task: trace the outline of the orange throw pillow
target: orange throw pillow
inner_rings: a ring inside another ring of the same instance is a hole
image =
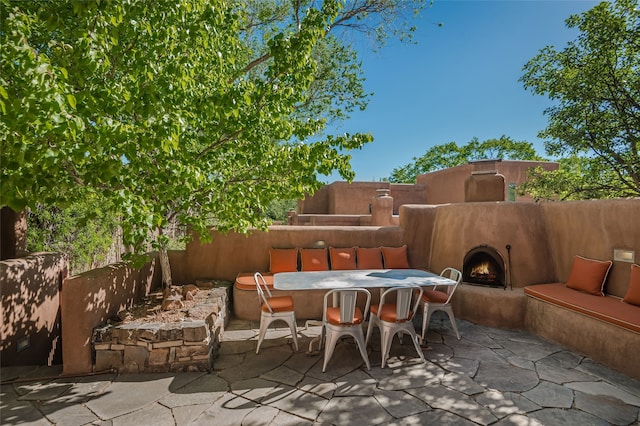
[[[269,248],[270,258],[270,273],[287,272],[294,272],[298,270],[298,248],[286,249],[277,249]]]
[[[357,269],[383,269],[382,258],[380,248],[368,248],[356,247],[357,259]]]
[[[381,247],[384,263],[384,267],[387,269],[408,269],[410,268],[407,256],[407,245],[404,245],[400,247]]]
[[[565,287],[604,297],[603,289],[608,273],[612,265],[612,261],[600,261],[586,258],[576,255],[574,258],[571,271]]]
[[[636,264],[631,264],[631,270],[629,284],[626,294],[623,301],[627,303],[640,306],[640,265]]]
[[[355,248],[338,248],[330,247],[329,251],[331,262],[331,270],[352,270],[356,269],[356,257]]]
[[[322,248],[320,249],[301,249],[301,255],[302,271],[325,271],[329,269],[327,253],[327,248]]]

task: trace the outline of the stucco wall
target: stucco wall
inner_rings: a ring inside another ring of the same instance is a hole
[[[630,199],[628,200],[598,200],[541,204],[548,231],[549,244],[551,251],[550,261],[554,263],[558,281],[566,281],[570,272],[573,256],[578,255],[601,260],[613,260],[613,249],[623,249],[635,251],[636,263],[640,263],[640,199]],[[606,292],[623,298],[628,284],[630,272],[630,264],[625,262],[614,262],[607,280]]]
[[[464,201],[465,194],[464,187],[464,182],[474,169],[471,164],[466,164],[418,176],[416,180],[417,184],[423,185],[426,189],[428,203],[433,204],[460,203]]]
[[[62,253],[34,253],[24,257],[0,261],[0,295],[2,310],[0,318],[0,359],[2,366],[21,365],[48,365],[60,363],[60,301],[59,294],[62,281],[67,276],[67,261]],[[17,349],[18,341],[29,342],[29,346],[18,353]]]
[[[529,284],[554,281],[555,277],[543,214],[540,205],[529,203],[464,203],[436,206],[404,206],[400,213],[407,233],[413,232],[413,241],[424,236],[421,249],[414,251],[429,250],[424,253],[427,269],[438,272],[449,266],[462,270],[464,255],[474,247],[485,244],[494,247],[508,263],[507,245],[511,246],[511,257],[513,288],[523,287]],[[424,247],[428,240],[429,248]]]
[[[140,269],[134,268],[123,263],[110,265],[106,267],[93,270],[67,278],[63,283],[61,296],[63,373],[68,374],[92,372],[92,361],[91,338],[93,329],[97,326],[104,323],[121,310],[129,308],[152,290],[161,285],[161,274],[158,259],[154,258]]]
[[[570,202],[540,203],[465,203],[435,206],[405,205],[401,210],[401,225],[405,228],[403,240],[409,244],[411,251],[419,259],[413,259],[412,264],[420,266],[419,256],[425,256],[427,268],[435,272],[449,266],[461,269],[465,253],[475,246],[486,244],[495,247],[508,263],[507,243],[511,246],[511,275],[514,288],[540,283],[566,281],[575,254],[603,260],[613,260],[613,249],[633,250],[638,263],[640,255],[640,199],[621,200],[597,200]],[[615,261],[606,284],[608,293],[623,297],[629,282],[630,263]]]
[[[293,247],[312,248],[315,241],[325,241],[326,247],[349,247],[353,246],[374,247],[383,245],[398,246],[403,244],[403,233],[399,227],[368,227],[356,226],[348,227],[272,226],[268,232],[254,231],[246,235],[236,233],[220,234],[213,230],[213,241],[202,245],[197,238],[186,246],[186,267],[174,272],[174,281],[178,284],[189,283],[201,278],[215,278],[233,281],[239,272],[269,271],[269,248],[289,248]]]

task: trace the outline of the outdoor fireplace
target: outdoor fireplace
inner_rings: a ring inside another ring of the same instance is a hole
[[[481,245],[472,249],[466,254],[463,264],[463,275],[462,280],[466,283],[494,287],[501,287],[506,288],[506,270],[504,258],[495,248],[487,245]]]

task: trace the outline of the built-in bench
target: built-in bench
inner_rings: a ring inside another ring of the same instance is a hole
[[[596,278],[594,282],[600,280],[599,289],[593,287],[575,286],[575,260],[572,273],[566,283],[552,283],[527,286],[524,290],[527,299],[525,315],[525,325],[529,331],[558,343],[633,377],[640,379],[640,363],[636,361],[640,344],[640,300],[632,293],[640,291],[640,266],[633,265],[627,294],[624,298],[602,294],[602,289],[608,270],[604,273],[604,277]]]
[[[261,272],[273,296],[289,295],[293,298],[296,316],[298,320],[317,319],[322,317],[322,311],[323,297],[327,290],[314,290],[284,291],[273,289],[273,277],[275,273],[283,272],[361,269],[406,269],[410,268],[407,255],[407,245],[399,247],[380,247],[366,248],[360,247],[338,248],[304,248],[270,249],[270,272]],[[242,319],[260,321],[260,307],[254,279],[255,271],[239,273],[236,278],[233,288],[233,305],[235,317]],[[378,294],[373,294],[372,303],[377,302]]]

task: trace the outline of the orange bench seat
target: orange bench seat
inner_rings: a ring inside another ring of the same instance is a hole
[[[254,273],[248,272],[243,273],[239,273],[236,278],[234,285],[237,288],[243,290],[256,291],[256,285],[254,279]],[[269,289],[273,291],[274,279],[272,273],[261,272]]]
[[[524,288],[525,294],[534,298],[607,322],[640,334],[640,307],[630,304],[622,302],[620,298],[613,296],[598,296],[586,293],[566,287],[565,283],[552,283],[548,284],[531,285]]]

